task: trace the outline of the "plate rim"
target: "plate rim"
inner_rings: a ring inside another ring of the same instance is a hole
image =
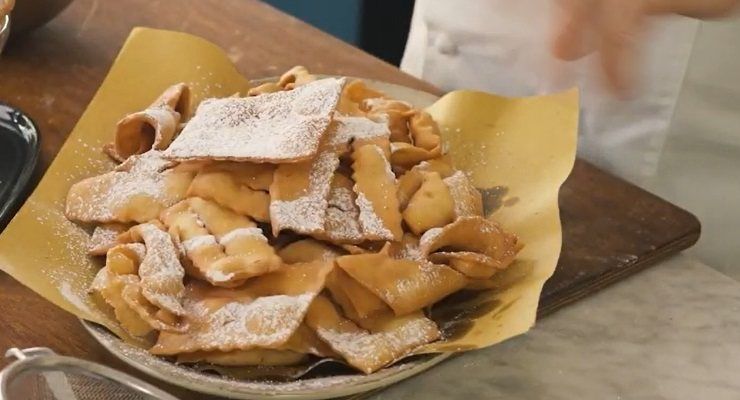
[[[112,336],[124,346],[134,346],[123,342],[101,325],[82,319],[78,319],[85,330],[102,346],[110,353],[125,364],[151,377],[197,393],[215,395],[237,400],[255,400],[268,399],[291,400],[311,400],[328,399],[356,395],[384,388],[419,374],[452,357],[455,353],[441,353],[432,355],[427,359],[387,377],[367,382],[358,382],[345,387],[329,386],[322,389],[303,389],[282,393],[266,390],[264,391],[244,388],[238,391],[215,386],[201,385],[196,381],[192,381],[168,374],[138,362],[117,349],[105,336]],[[221,378],[225,382],[234,382],[228,378]],[[164,363],[170,363],[165,360],[159,360]],[[372,373],[364,377],[372,377]]]

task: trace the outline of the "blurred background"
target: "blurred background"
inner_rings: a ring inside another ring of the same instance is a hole
[[[730,276],[740,279],[740,271],[736,262],[737,250],[725,245],[727,233],[740,224],[740,214],[726,215],[716,212],[727,199],[740,199],[740,185],[722,185],[720,179],[701,179],[702,176],[713,176],[712,171],[723,171],[720,175],[736,172],[740,183],[740,159],[730,150],[740,148],[740,128],[737,124],[738,110],[736,99],[740,96],[740,80],[732,79],[740,69],[740,46],[736,45],[740,34],[740,23],[735,19],[702,22],[696,40],[666,146],[666,156],[661,160],[658,177],[644,185],[649,190],[692,211],[702,220],[704,227],[702,239],[692,251],[706,262]],[[394,65],[399,65],[402,56],[415,0],[267,0],[266,2]]]
[[[266,0],[265,2],[313,25],[318,28],[362,49],[375,56],[395,65],[399,64],[403,53],[415,0]]]

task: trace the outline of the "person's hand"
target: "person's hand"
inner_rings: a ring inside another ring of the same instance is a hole
[[[553,50],[556,57],[566,60],[574,60],[579,59],[593,52],[598,52],[602,68],[609,88],[618,95],[625,97],[629,94],[634,77],[637,49],[640,44],[647,17],[651,15],[678,14],[699,18],[709,18],[725,16],[737,6],[740,0],[560,0],[564,12],[554,39]]]

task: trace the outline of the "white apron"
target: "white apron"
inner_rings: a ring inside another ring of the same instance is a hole
[[[579,138],[579,155],[612,172],[641,185],[655,173],[685,73],[698,24],[696,20],[680,17],[660,17],[651,24],[649,48],[645,49],[641,71],[634,100],[622,101],[615,99],[605,90],[598,66],[598,59],[593,55],[576,62],[561,62],[551,55],[553,24],[557,6],[555,0],[417,0],[408,43],[401,68],[446,90],[459,89],[477,89],[512,96],[526,96],[563,90],[573,86],[580,86],[582,102]]]

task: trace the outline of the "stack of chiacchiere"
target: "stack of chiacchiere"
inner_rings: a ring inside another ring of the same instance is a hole
[[[517,238],[483,216],[481,197],[462,172],[456,171],[443,160],[439,130],[430,115],[404,102],[390,99],[357,80],[317,79],[298,66],[274,82],[252,88],[246,97],[205,99],[189,119],[189,89],[183,83],[170,88],[146,110],[126,116],[118,124],[114,142],[103,149],[121,164],[110,172],[75,183],[67,194],[66,215],[72,221],[95,225],[90,255],[105,256],[105,264],[92,283],[91,291],[109,305],[123,328],[132,335],[157,340],[149,352],[185,363],[201,362],[227,366],[300,364],[312,357],[341,359],[364,373],[371,373],[407,355],[423,345],[441,339],[439,329],[424,311],[455,291],[476,286],[510,264],[519,249]]]

